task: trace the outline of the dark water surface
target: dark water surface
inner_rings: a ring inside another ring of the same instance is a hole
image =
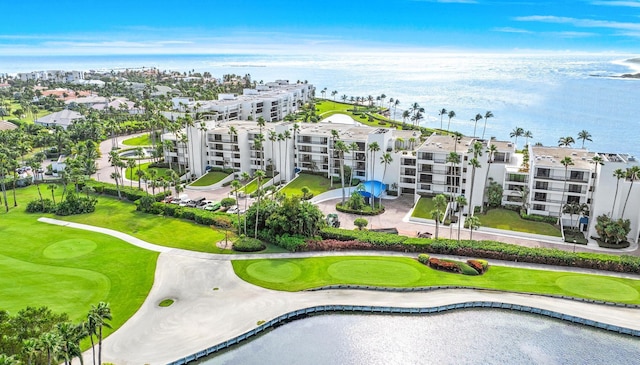
[[[533,315],[493,310],[466,310],[457,312],[423,316],[358,315],[321,315],[289,323],[255,339],[202,362],[207,365],[220,364],[352,364],[356,365],[375,364],[624,364],[640,364],[640,339],[616,334]]]

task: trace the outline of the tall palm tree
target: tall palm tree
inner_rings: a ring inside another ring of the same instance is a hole
[[[109,160],[111,164],[114,168],[114,172],[109,176],[116,181],[116,188],[118,195],[118,199],[122,199],[119,182],[120,176],[119,171],[119,167],[122,163],[121,157],[120,156],[117,152],[113,150],[109,152]]]
[[[443,194],[437,194],[433,199],[434,207],[435,209],[431,211],[431,217],[435,220],[436,224],[435,239],[438,239],[439,233],[439,225],[443,217],[444,213],[447,203],[446,196]]]
[[[487,185],[490,169],[492,165],[495,155],[498,151],[498,147],[494,144],[490,144],[490,145],[485,152],[489,153],[488,154],[487,163],[487,170],[485,176],[483,187],[483,192],[481,206],[481,212],[484,212],[484,203],[486,192]]]
[[[283,134],[285,145],[285,152],[284,159],[285,161],[283,171],[286,172],[285,178],[285,182],[289,181],[290,176],[290,171],[289,167],[288,160],[290,153],[288,146],[289,140],[293,139],[289,130],[285,130]]]
[[[359,152],[359,147],[357,143],[356,142],[352,142],[348,147],[352,154],[351,174],[350,179],[350,185],[354,177],[354,173],[356,165],[356,159],[355,155],[358,150]]]
[[[594,198],[595,194],[596,182],[599,177],[599,172],[598,170],[600,166],[604,165],[604,160],[601,156],[597,155],[596,155],[591,159],[590,163],[594,164],[595,165],[595,169],[594,180],[592,185],[591,194],[591,206],[594,206]]]
[[[458,224],[457,241],[460,242],[460,233],[461,229],[462,217],[463,208],[467,205],[467,201],[464,195],[461,195],[456,198],[456,203],[459,209]]]
[[[524,148],[528,146],[528,140],[531,138],[533,138],[532,132],[529,130],[528,130],[523,133],[523,137],[527,138],[526,139]]]
[[[448,132],[450,129],[450,125],[451,119],[455,117],[456,115],[455,111],[451,110],[448,113],[448,118],[449,118],[447,130]]]
[[[394,111],[392,120],[393,119],[395,120],[396,113],[397,107],[400,103],[401,103],[399,99],[396,98],[394,102],[393,101],[393,105]]]
[[[96,336],[98,343],[98,365],[102,364],[101,360],[103,332],[103,327],[111,328],[111,325],[106,322],[112,319],[111,310],[109,304],[104,302],[99,302],[98,305],[92,305],[88,315],[88,324],[90,338]],[[95,363],[95,351],[94,353],[94,365]],[[93,339],[92,341],[92,348],[93,346]]]
[[[339,153],[340,167],[341,182],[342,192],[342,206],[344,206],[346,197],[345,191],[345,187],[344,164],[344,155],[349,152],[349,146],[345,142],[341,140],[337,140],[334,146],[334,150]]]
[[[439,115],[441,118],[441,124],[440,128],[442,131],[443,127],[443,116],[447,115],[448,112],[447,111],[445,108],[443,108],[439,111]]]
[[[297,144],[297,133],[298,135],[300,129],[300,125],[299,124],[294,122],[292,126],[293,132],[293,136],[292,143],[293,141],[294,161],[294,167],[297,167],[297,157],[296,159],[297,151],[296,153],[297,149],[296,142]]]
[[[516,137],[515,138],[514,144],[517,145],[517,141],[518,137],[520,137],[524,135],[524,129],[520,127],[515,127],[510,133],[510,137],[512,138]]]
[[[474,138],[476,136],[476,132],[477,122],[483,118],[483,117],[479,112],[475,117],[470,120],[473,121],[474,121],[474,130],[473,134]]]
[[[616,189],[612,205],[611,216],[613,219],[613,215],[616,201],[618,193],[620,180],[626,177],[626,172],[619,168],[615,170],[614,169],[613,175],[617,180]]]
[[[39,344],[37,340],[32,338],[22,340],[22,355],[26,357],[27,361],[27,365],[32,365],[34,361],[37,357],[41,353]],[[16,365],[18,364],[16,361]]]
[[[466,218],[465,225],[469,228],[470,232],[470,240],[472,240],[472,238],[473,230],[478,229],[480,226],[480,221],[479,217],[475,216],[471,216]]]
[[[455,152],[450,152],[446,159],[446,163],[451,163],[450,175],[453,175],[449,177],[450,181],[450,203],[454,203],[453,202],[456,196],[455,189],[454,185],[458,186],[456,179],[458,175],[454,166],[460,164],[461,160],[460,155]],[[450,224],[450,238],[452,231],[452,227]],[[449,215],[450,217],[452,212],[451,211]]]
[[[330,181],[330,187],[333,188],[333,178],[332,163],[334,158],[333,153],[335,149],[335,143],[339,138],[339,134],[337,130],[333,129],[329,132],[331,133],[331,137],[329,139],[329,145],[328,152],[329,156],[328,165],[328,173],[327,177]]]
[[[494,115],[491,111],[487,111],[484,116],[485,121],[484,124],[482,136],[482,139],[484,139],[486,128],[488,118],[490,118],[494,117]]]
[[[140,180],[141,174],[140,175],[141,169],[141,158],[145,156],[145,152],[143,148],[138,146],[135,150],[135,155],[137,158],[138,163],[137,164],[137,173],[139,178],[138,179],[138,188],[141,189],[141,184]]]
[[[259,211],[261,199],[262,194],[260,190],[261,188],[261,180],[266,176],[265,172],[261,170],[257,170],[254,174],[254,176],[257,180],[258,188],[258,196],[257,201],[256,212],[255,227],[254,238],[257,239]]]
[[[135,159],[128,159],[126,163],[126,167],[130,172],[130,176],[128,176],[128,177],[130,181],[130,188],[132,188],[132,184],[134,179],[135,173],[134,175],[134,170],[136,167],[137,166],[136,161]],[[120,172],[121,179],[122,179],[122,172]],[[121,183],[125,182],[122,180],[121,180]]]
[[[575,141],[573,137],[569,136],[565,137],[561,137],[558,141],[558,146],[565,147],[570,147]]]
[[[284,165],[282,162],[283,155],[282,150],[282,143],[285,139],[283,133],[279,133],[277,136],[278,145],[279,149],[278,148],[279,153],[278,164],[280,167],[279,182],[282,183],[284,173],[285,169]]]
[[[387,153],[389,152],[385,153],[380,157],[380,161],[384,166],[383,175],[383,180],[382,178],[383,182],[386,175],[387,166],[393,162],[393,159],[391,153]]]
[[[624,218],[624,215],[629,198],[633,188],[634,182],[640,178],[640,166],[634,166],[630,168],[627,168],[626,173],[626,178],[630,180],[630,184],[621,215],[621,218]]]
[[[271,153],[272,159],[272,177],[274,177],[275,169],[274,161],[273,158],[275,158],[275,141],[276,143],[278,137],[276,132],[274,130],[270,130],[272,131],[269,131],[269,139],[271,142],[272,148]]]
[[[578,140],[582,140],[582,144],[581,148],[584,149],[584,145],[586,141],[590,141],[591,143],[592,139],[591,140],[592,135],[586,130],[583,130],[578,133]]]
[[[562,196],[561,200],[561,204],[565,204],[565,194],[566,186],[568,178],[568,170],[569,166],[575,165],[571,157],[567,156],[565,156],[560,162],[564,167],[565,168],[565,172],[563,188]],[[559,212],[559,217],[558,215],[559,220],[561,219],[562,215],[562,207],[560,207]]]
[[[403,129],[405,128],[406,120],[406,119],[410,117],[410,113],[409,110],[404,110],[402,114],[403,122]]]
[[[235,177],[235,170],[236,172],[235,164],[235,160],[234,158],[235,152],[233,147],[235,138],[233,138],[237,136],[237,129],[233,126],[229,126],[229,128],[228,133],[230,137],[231,157],[231,167],[234,175]]]
[[[51,184],[47,184],[47,190],[48,188],[51,192],[52,200],[54,205],[56,204],[54,191],[58,188],[58,185],[54,183],[49,183]]]
[[[39,338],[40,347],[46,352],[47,361],[47,365],[51,365],[53,360],[57,359],[61,346],[61,340],[59,335],[55,332],[44,332]]]
[[[470,192],[470,197],[469,201],[470,209],[469,216],[473,216],[474,214],[473,196],[475,180],[476,169],[480,167],[480,165],[478,157],[482,156],[482,150],[483,146],[481,142],[476,141],[472,147],[473,158],[469,160],[469,164],[472,168],[472,172]]]
[[[375,179],[375,156],[378,151],[380,151],[380,147],[378,143],[377,142],[373,142],[369,144],[369,151],[371,154],[371,160],[370,158],[372,168],[371,169],[371,178],[370,180],[372,181],[371,188],[371,205],[372,209],[375,209],[374,200],[375,202],[374,193],[374,186],[373,182]]]

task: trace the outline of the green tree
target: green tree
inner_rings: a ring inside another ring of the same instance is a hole
[[[341,140],[337,140],[335,144],[334,148],[338,153],[339,157],[340,169],[340,173],[342,193],[342,204],[344,207],[346,196],[345,191],[344,160],[345,153],[349,153],[349,146],[345,142]]]
[[[571,147],[572,144],[576,142],[575,141],[573,137],[569,136],[565,137],[561,137],[558,141],[558,146],[563,147]]]
[[[439,231],[439,225],[443,219],[445,210],[447,205],[447,197],[443,194],[437,194],[433,199],[434,207],[435,209],[431,211],[431,217],[435,220],[436,224],[436,228],[435,239],[438,239]]]
[[[480,167],[480,163],[479,162],[478,157],[482,156],[482,150],[483,146],[481,142],[476,141],[472,147],[473,158],[469,160],[469,165],[472,169],[471,184],[470,188],[469,209],[469,215],[472,216],[474,215],[475,211],[473,203],[473,194],[474,190],[475,182],[476,169]]]
[[[354,225],[359,229],[357,230],[361,230],[368,225],[368,220],[364,218],[356,218],[354,221]]]
[[[523,136],[525,132],[523,128],[519,127],[515,127],[510,133],[510,137],[512,138],[516,137],[515,138],[514,144],[517,145],[517,138]]]
[[[628,192],[625,201],[621,215],[621,218],[624,219],[624,216],[626,209],[627,204],[633,188],[634,182],[640,178],[640,166],[634,166],[630,168],[627,168],[626,173],[626,178],[630,180],[630,184]]]
[[[484,116],[484,120],[485,120],[483,129],[482,138],[483,140],[485,137],[486,126],[487,124],[488,118],[490,118],[494,117],[494,115],[491,111],[487,111]]]
[[[474,130],[473,135],[474,137],[477,136],[476,133],[477,122],[483,118],[483,117],[479,112],[475,117],[470,120],[473,121],[474,121]]]
[[[591,143],[592,139],[591,140],[592,135],[588,132],[589,131],[583,130],[578,133],[578,140],[582,140],[582,144],[581,148],[584,149],[584,145],[586,141],[590,141]]]
[[[258,190],[258,196],[256,208],[256,215],[254,237],[256,240],[257,238],[259,214],[261,198],[262,195],[260,189],[261,191],[261,183],[262,179],[266,176],[265,172],[261,170],[257,170],[254,174],[254,176],[257,180]]]
[[[619,184],[621,179],[626,177],[626,172],[619,168],[615,170],[614,169],[613,175],[617,180],[615,193],[614,196],[612,204],[611,217],[613,217],[614,210],[619,188]]]
[[[88,321],[89,337],[96,336],[98,343],[98,365],[102,365],[101,357],[102,351],[103,327],[111,328],[111,325],[107,321],[112,320],[110,305],[104,302],[100,302],[96,305],[92,305],[88,315]],[[94,363],[95,361],[95,351],[94,353]],[[92,350],[93,348],[93,339],[92,341]]]
[[[458,230],[457,239],[459,243],[460,241],[460,235],[462,218],[463,207],[467,205],[467,201],[465,197],[466,196],[461,195],[456,198],[456,202],[459,210],[458,223]]]
[[[377,142],[373,142],[371,143],[370,143],[368,148],[369,152],[371,155],[371,180],[374,181],[375,179],[375,166],[376,162],[375,160],[375,156],[378,151],[380,151],[380,147],[378,143]],[[371,183],[371,205],[372,209],[375,209],[375,205],[374,188],[375,184]]]
[[[565,196],[566,186],[568,178],[568,167],[574,165],[574,163],[570,156],[565,156],[560,162],[564,167],[565,168],[565,172],[563,188],[562,196],[561,200],[561,204],[565,204]],[[560,207],[559,212],[558,219],[560,220],[562,216],[562,210]]]
[[[487,190],[488,186],[487,187],[488,182],[490,169],[492,165],[495,155],[498,151],[497,146],[494,144],[490,144],[486,151],[488,153],[487,164],[487,170],[485,176],[483,187],[483,192],[481,206],[481,211],[484,212],[484,203]]]
[[[447,131],[450,131],[450,123],[451,121],[456,115],[455,111],[451,110],[448,113],[448,117],[449,119],[448,124]]]
[[[443,116],[447,115],[447,110],[444,108],[440,110],[438,114],[440,117],[441,124],[440,127],[441,131],[443,128]]]
[[[480,219],[476,216],[471,216],[467,218],[465,222],[465,227],[470,229],[470,240],[472,240],[472,238],[473,230],[477,230],[480,226]]]

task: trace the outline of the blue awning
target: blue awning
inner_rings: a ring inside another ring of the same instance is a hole
[[[384,184],[380,181],[374,180],[370,180],[372,181],[367,181],[362,183],[365,189],[366,190],[359,193],[364,197],[367,198],[371,197],[372,191],[372,187],[373,189],[373,195],[375,198],[379,198],[382,193],[386,188],[386,185]]]

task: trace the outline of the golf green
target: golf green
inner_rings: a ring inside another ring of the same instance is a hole
[[[69,239],[65,240],[59,241],[48,246],[44,249],[43,254],[45,257],[53,259],[66,259],[79,257],[88,254],[96,249],[97,245],[94,241],[87,239]]]
[[[300,266],[294,263],[274,260],[269,260],[265,261],[260,261],[252,264],[247,267],[246,272],[254,278],[273,283],[283,283],[292,281],[299,277],[302,272]]]
[[[416,268],[404,263],[393,261],[378,260],[374,262],[370,260],[349,260],[334,263],[327,267],[327,271],[329,275],[337,279],[356,284],[375,285],[388,285],[391,277],[395,285],[406,285],[415,282],[421,278],[421,273]]]
[[[569,275],[557,278],[556,284],[563,289],[571,293],[597,300],[610,301],[633,301],[639,297],[639,292],[634,288],[628,285],[619,282],[614,279],[584,276]]]

